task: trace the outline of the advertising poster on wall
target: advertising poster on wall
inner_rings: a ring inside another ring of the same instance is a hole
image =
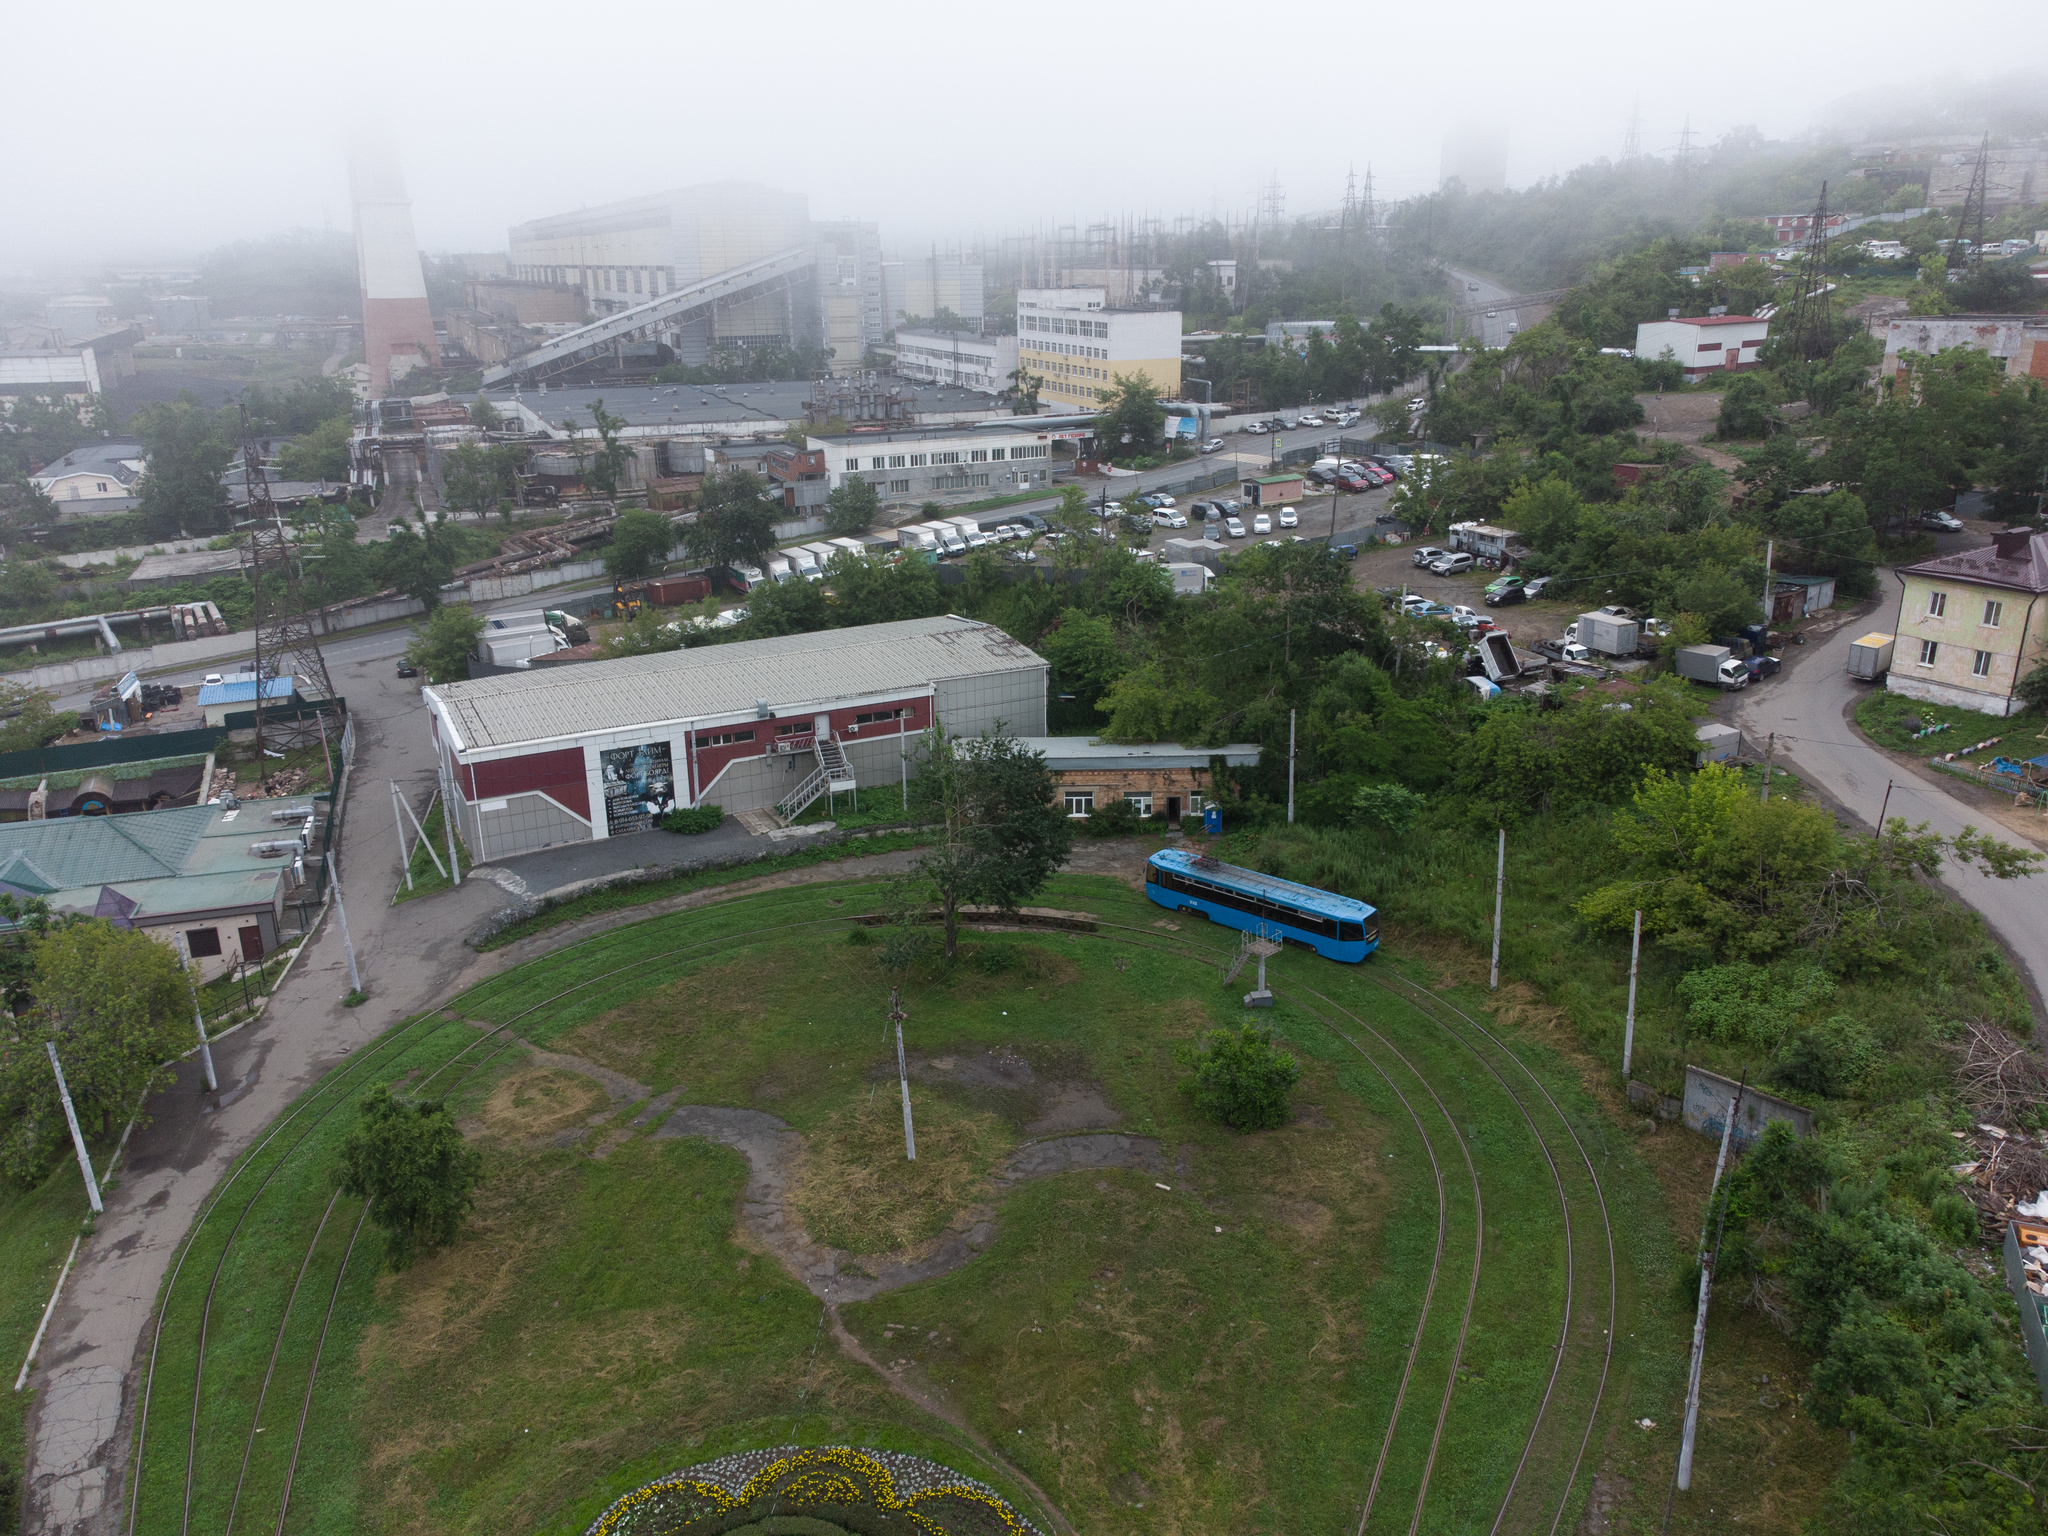
[[[658,819],[674,808],[675,801],[670,743],[660,742],[599,752],[609,837],[650,830]]]

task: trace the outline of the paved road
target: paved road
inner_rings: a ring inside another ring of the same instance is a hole
[[[1493,313],[1468,317],[1468,330],[1475,332],[1486,347],[1496,350],[1505,347],[1514,334],[1511,329],[1519,320],[1518,311],[1511,306],[1516,293],[1477,273],[1448,267],[1444,270],[1454,283],[1453,302],[1461,307],[1481,302],[1492,307]]]
[[[1866,826],[1875,828],[1879,814],[1927,823],[1938,833],[1952,837],[1970,824],[2014,840],[1992,820],[1949,791],[1949,781],[1927,768],[1909,766],[1877,749],[1857,733],[1845,713],[1869,686],[1852,681],[1847,672],[1848,648],[1856,637],[1873,629],[1889,629],[1897,610],[1901,580],[1890,570],[1881,572],[1882,596],[1869,618],[1842,625],[1823,641],[1795,650],[1783,674],[1744,691],[1735,718],[1752,744],[1760,748],[1774,731],[1780,752],[1791,758],[1805,780]],[[2037,999],[2048,976],[2048,903],[2041,900],[2045,875],[2018,881],[1994,880],[1971,869],[1950,865],[1943,880],[1961,898],[1979,911],[2025,972]],[[1987,735],[1996,723],[1987,716]]]

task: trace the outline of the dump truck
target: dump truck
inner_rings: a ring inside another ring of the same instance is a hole
[[[1890,667],[1897,637],[1889,633],[1872,632],[1854,641],[1850,648],[1847,669],[1849,675],[1860,680],[1875,682],[1884,677]]]
[[[1497,684],[1522,675],[1522,668],[1508,636],[1500,632],[1490,632],[1481,636],[1479,642],[1479,658],[1487,677]]]
[[[1750,680],[1750,673],[1741,660],[1735,657],[1729,647],[1720,645],[1698,645],[1680,648],[1674,656],[1676,668],[1680,676],[1733,691],[1746,687]]]

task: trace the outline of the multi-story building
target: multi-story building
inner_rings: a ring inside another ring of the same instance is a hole
[[[886,302],[878,227],[872,223],[837,221],[819,223],[812,227],[817,246],[816,283],[820,343],[831,353],[831,372],[843,376],[860,370],[870,349],[882,344],[887,331]]]
[[[824,452],[827,476],[831,490],[856,477],[872,483],[884,501],[913,502],[955,491],[986,490],[995,494],[1049,484],[1053,470],[1072,467],[1073,455],[1060,449],[1093,434],[1091,426],[1070,421],[1056,426],[1026,417],[951,428],[916,428],[807,438],[807,448]]]
[[[1044,382],[1040,397],[1056,410],[1093,409],[1118,375],[1133,377],[1143,373],[1164,398],[1177,398],[1181,389],[1181,314],[1177,311],[1112,309],[1103,288],[1020,289],[1017,297],[1019,366]]]
[[[899,329],[896,334],[896,371],[906,378],[993,393],[1008,389],[1019,358],[1018,339],[1014,336],[986,336],[971,332]]]
[[[1901,572],[1905,584],[1895,626],[1896,641],[1887,690],[1925,701],[1973,708],[2002,718],[2024,706],[2015,693],[2019,682],[2048,655],[2048,607],[2040,601],[2048,592],[2048,537],[2016,529],[1998,534],[1991,545],[1909,566]]]
[[[1903,357],[1910,355],[1930,356],[1958,346],[1984,352],[2003,362],[2010,376],[2048,378],[2048,345],[2048,320],[2038,315],[1994,314],[1894,317],[1885,330],[1885,354],[1879,368],[1882,378],[1897,373]]]
[[[984,272],[980,261],[956,255],[942,255],[935,252],[927,256],[892,260],[883,264],[887,323],[891,328],[912,320],[935,321],[947,311],[967,324],[979,326],[985,317]]]

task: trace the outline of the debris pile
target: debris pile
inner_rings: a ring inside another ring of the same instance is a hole
[[[310,775],[302,768],[288,767],[263,777],[257,786],[242,793],[242,799],[283,798],[305,795],[313,787]]]

